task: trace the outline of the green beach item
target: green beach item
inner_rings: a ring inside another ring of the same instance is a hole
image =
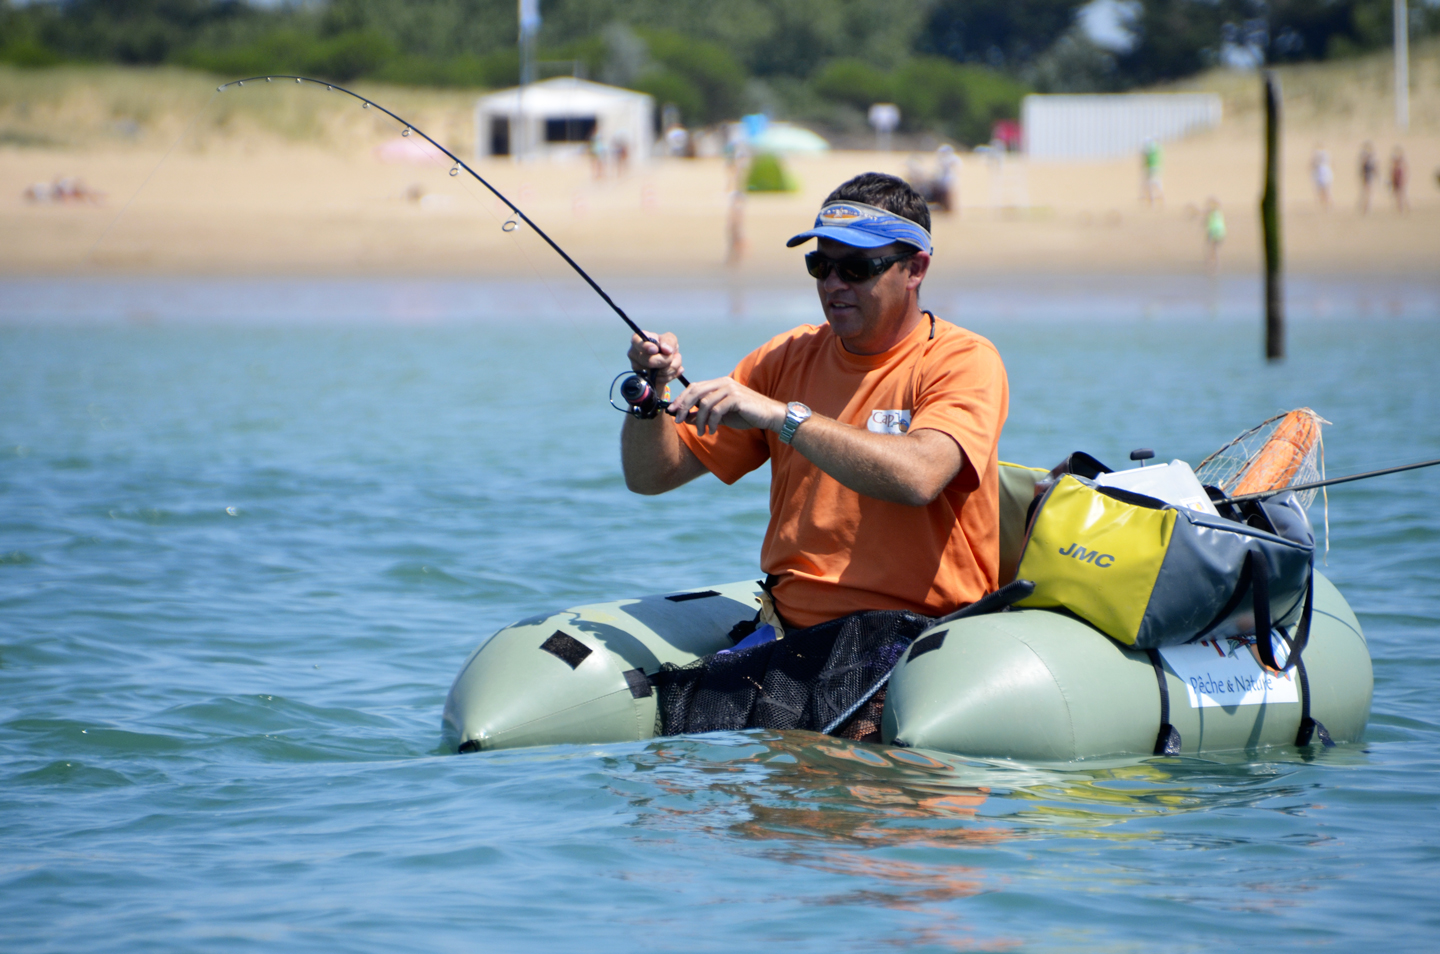
[[[793,192],[798,190],[798,184],[777,154],[762,153],[755,156],[751,161],[745,185],[745,191],[752,193]]]
[[[1209,241],[1215,243],[1223,242],[1227,235],[1226,226],[1222,212],[1217,208],[1210,211],[1206,217],[1206,234]]]

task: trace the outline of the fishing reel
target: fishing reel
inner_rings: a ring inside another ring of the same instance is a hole
[[[646,420],[655,418],[662,413],[669,413],[668,387],[662,392],[657,392],[648,376],[633,372],[623,372],[612,381],[609,398],[611,406],[638,419]],[[615,386],[619,383],[620,398],[625,402],[625,407],[615,401]]]

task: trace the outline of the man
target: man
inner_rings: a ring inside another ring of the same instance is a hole
[[[827,324],[803,325],[778,336],[747,356],[728,377],[693,383],[669,404],[677,420],[627,418],[622,433],[622,460],[628,487],[644,495],[667,492],[709,471],[729,484],[769,460],[772,468],[771,515],[760,564],[775,583],[770,592],[787,627],[808,627],[866,610],[909,610],[928,617],[948,613],[996,588],[998,560],[997,441],[1008,410],[1008,386],[1001,358],[989,341],[920,310],[919,291],[931,260],[930,216],[924,201],[907,183],[891,176],[868,172],[847,182],[828,197],[812,229],[790,239],[789,247],[817,238],[819,249],[806,255]],[[633,369],[653,373],[658,389],[684,372],[678,340],[667,332],[651,342],[634,335],[628,353]]]
[[[1378,173],[1378,161],[1375,155],[1372,143],[1367,141],[1363,144],[1360,156],[1360,169],[1361,186],[1360,211],[1364,214],[1368,214],[1371,203],[1374,183]]]
[[[1162,155],[1158,142],[1153,139],[1147,139],[1142,148],[1142,167],[1143,171],[1142,194],[1147,204],[1152,206],[1163,202],[1163,189],[1161,173]]]

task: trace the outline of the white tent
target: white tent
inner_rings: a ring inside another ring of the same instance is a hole
[[[562,157],[583,154],[596,135],[612,155],[622,142],[631,160],[641,162],[649,160],[655,135],[653,97],[616,87],[568,77],[558,77],[482,96],[476,103],[476,156]]]
[[[1200,93],[1165,93],[1159,94],[1028,95],[1022,103],[1022,122],[1025,154],[1034,159],[1061,160],[1095,160],[1137,154],[1147,140],[1167,141],[1219,126],[1223,109],[1219,95]]]

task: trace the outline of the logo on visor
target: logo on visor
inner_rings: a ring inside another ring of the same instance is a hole
[[[861,210],[851,206],[838,205],[825,208],[819,215],[820,220],[824,225],[843,226],[873,217],[866,214]]]

